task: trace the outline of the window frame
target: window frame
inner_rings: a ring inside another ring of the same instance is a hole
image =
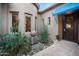
[[[31,32],[31,24],[32,14],[26,13],[25,14],[25,32]],[[26,31],[27,27],[26,29],[26,19],[27,21],[26,17],[30,17],[30,31]]]
[[[48,25],[52,24],[51,23],[51,17],[48,17]]]
[[[20,21],[18,20],[19,19],[19,12],[18,11],[10,11],[11,14],[11,20],[12,20],[12,22],[11,23],[12,25],[11,25],[11,29],[13,27],[13,15],[14,17],[17,17],[15,22]],[[18,32],[19,31],[19,28],[17,28],[17,31],[14,31],[14,32]],[[19,26],[19,24],[17,26]],[[12,32],[13,32],[13,31]]]

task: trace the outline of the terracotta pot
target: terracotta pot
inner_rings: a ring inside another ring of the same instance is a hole
[[[36,31],[32,31],[31,34],[32,38],[33,37],[37,35],[37,32]]]

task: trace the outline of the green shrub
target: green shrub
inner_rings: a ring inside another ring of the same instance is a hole
[[[26,36],[25,34],[18,33],[16,34],[10,34],[2,35],[1,37],[0,46],[2,47],[1,52],[1,54],[2,52],[4,56],[5,54],[6,52],[7,54],[8,55],[13,55],[11,56],[20,55],[27,55],[31,50],[32,46],[31,42],[31,38]]]
[[[32,47],[31,41],[31,37],[26,36],[25,34],[20,34],[22,33],[18,32],[18,25],[19,23],[18,20],[14,26],[12,26],[11,31],[12,34],[8,34],[0,35],[0,47],[3,47],[1,48],[0,49],[0,55],[14,55],[12,56],[17,55],[26,55],[31,51]]]
[[[49,34],[48,33],[48,29],[45,25],[42,32],[41,30],[41,33],[37,36],[39,37],[39,41],[42,43],[48,43]]]

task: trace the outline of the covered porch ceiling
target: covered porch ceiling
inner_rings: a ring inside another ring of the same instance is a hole
[[[68,3],[66,4],[65,4],[59,8],[53,11],[52,14],[53,16],[57,16],[67,12],[71,12],[79,9],[79,3]]]

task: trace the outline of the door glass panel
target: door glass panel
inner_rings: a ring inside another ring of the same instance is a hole
[[[71,24],[66,24],[66,28],[71,28]]]

